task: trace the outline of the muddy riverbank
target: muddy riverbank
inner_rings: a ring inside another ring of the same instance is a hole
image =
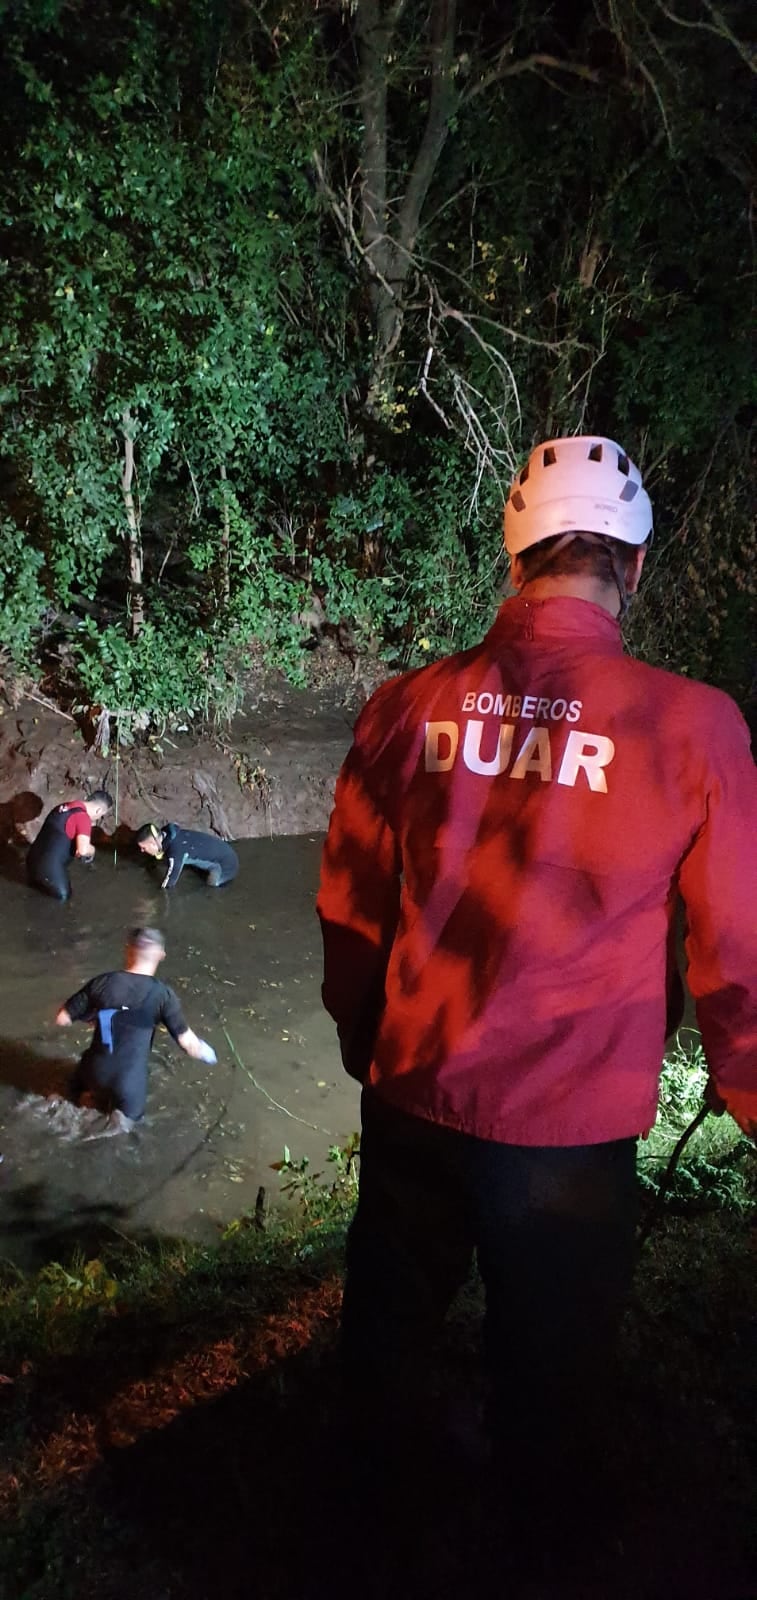
[[[105,786],[117,799],[116,825],[126,833],[148,818],[166,819],[235,839],[322,832],[328,820],[336,773],[349,745],[354,720],[371,685],[341,672],[331,680],[298,691],[279,674],[269,674],[250,686],[244,708],[225,729],[199,730],[189,722],[131,737],[128,725],[123,723],[125,743],[119,740],[120,724],[111,717],[104,741],[96,718],[53,709],[40,699],[22,699],[15,705],[0,700],[0,842],[23,845],[33,839],[45,812],[61,799]]]

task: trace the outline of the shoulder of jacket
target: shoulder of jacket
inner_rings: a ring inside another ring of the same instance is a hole
[[[724,690],[681,673],[626,657],[638,669],[654,681],[655,688],[660,692],[672,697],[679,697],[693,708],[698,707],[704,713],[742,715],[734,699]]]
[[[355,737],[378,722],[385,726],[394,718],[399,722],[407,710],[417,705],[418,701],[429,697],[446,681],[453,680],[476,653],[484,648],[483,642],[470,651],[461,652],[418,667],[388,680],[376,689],[364,706],[355,725]]]
[[[736,702],[726,691],[679,673],[627,657],[623,660],[634,670],[637,677],[646,679],[649,691],[658,706],[665,707],[668,713],[681,719],[681,725],[693,734],[697,729],[711,750],[724,747],[733,748],[734,742],[750,744],[749,730],[744,716]]]

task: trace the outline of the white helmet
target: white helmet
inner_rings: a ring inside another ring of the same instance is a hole
[[[504,513],[504,535],[507,552],[512,556],[554,536],[584,531],[639,546],[651,539],[653,524],[651,501],[643,487],[639,470],[616,442],[599,436],[575,436],[557,439],[538,445],[511,487]]]

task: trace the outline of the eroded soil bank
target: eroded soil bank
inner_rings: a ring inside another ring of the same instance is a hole
[[[44,813],[61,799],[77,796],[94,787],[106,787],[117,799],[117,823],[123,834],[149,819],[168,820],[235,839],[322,832],[328,820],[336,773],[349,745],[354,719],[365,697],[365,684],[342,678],[300,691],[275,673],[251,688],[244,709],[227,728],[202,733],[188,724],[118,745],[116,719],[111,719],[108,748],[96,744],[97,721],[53,710],[41,700],[27,699],[14,706],[0,700],[0,841],[22,845],[33,839]]]

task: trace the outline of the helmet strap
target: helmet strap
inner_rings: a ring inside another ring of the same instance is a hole
[[[619,559],[614,552],[609,551],[615,582],[618,592],[620,604],[617,621],[622,622],[628,611],[630,603],[630,598],[626,585],[625,576]]]

